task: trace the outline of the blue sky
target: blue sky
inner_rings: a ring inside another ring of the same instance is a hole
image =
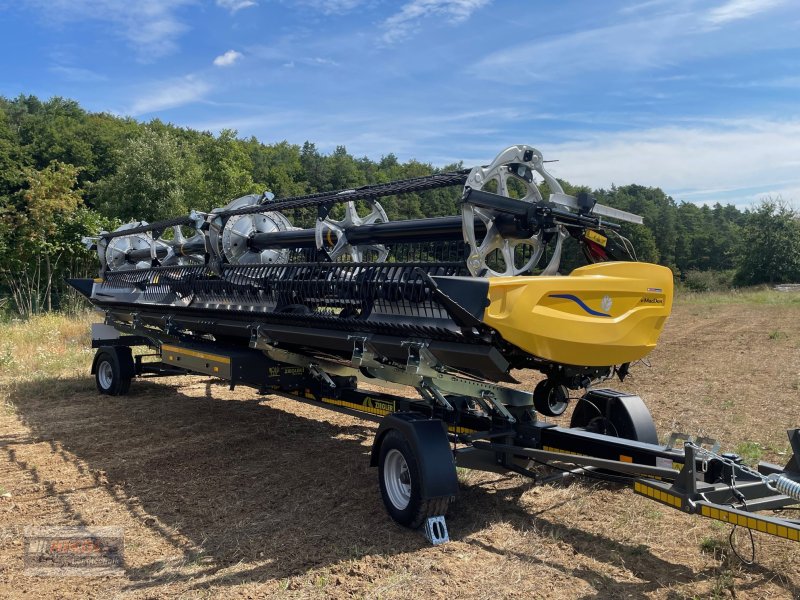
[[[442,165],[462,159],[467,166],[486,162],[508,145],[525,142],[542,150],[556,176],[597,188],[634,183],[660,186],[678,200],[748,204],[767,194],[800,203],[800,3],[796,0],[631,0],[627,1],[451,0],[0,0],[1,95],[13,97],[21,93],[74,98],[88,109],[132,116],[145,121],[155,117],[180,125],[215,131],[228,127],[266,142],[313,140],[323,152],[343,143],[351,153],[376,159],[389,153]]]

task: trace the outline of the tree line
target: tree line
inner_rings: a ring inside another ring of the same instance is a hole
[[[321,153],[312,142],[264,144],[255,138],[239,139],[235,131],[224,130],[218,134],[174,126],[156,119],[146,123],[114,115],[86,111],[75,101],[56,97],[48,100],[22,95],[13,99],[0,97],[0,306],[26,315],[63,306],[67,296],[63,278],[90,274],[97,269],[96,259],[82,245],[79,239],[133,220],[153,221],[188,213],[190,209],[210,210],[248,193],[271,190],[278,198],[361,186],[462,168],[461,163],[438,167],[414,160],[402,162],[392,153],[375,160],[351,156],[343,145],[328,154]],[[721,278],[740,285],[800,281],[800,222],[797,212],[779,200],[768,200],[743,211],[731,205],[700,206],[675,200],[659,189],[634,184],[591,191],[599,202],[642,215],[646,226],[624,226],[623,233],[633,242],[639,259],[665,264],[679,276],[702,287],[710,279],[695,276],[705,272],[726,274]],[[381,200],[391,220],[458,214],[459,188],[448,188]],[[314,220],[310,210],[288,215],[297,226],[309,226]],[[565,256],[564,269],[578,264],[574,251]],[[567,192],[584,189],[562,182]]]

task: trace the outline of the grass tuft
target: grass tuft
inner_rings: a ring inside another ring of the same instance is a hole
[[[721,560],[727,553],[728,545],[727,541],[724,541],[718,538],[709,537],[705,537],[701,539],[700,548],[702,553],[711,555],[716,559]]]
[[[763,455],[763,449],[761,445],[755,442],[742,442],[736,446],[735,452],[740,455],[745,463],[752,466],[758,463],[761,459]]]
[[[57,376],[79,369],[84,369],[92,354],[90,332],[90,324],[97,321],[98,316],[94,313],[87,311],[75,316],[56,313],[38,315],[27,320],[16,320],[0,323],[0,337],[3,341],[0,351],[0,378],[6,377],[17,380],[33,380]]]
[[[780,292],[765,286],[749,288],[740,288],[724,291],[694,292],[683,289],[679,289],[676,294],[676,303],[683,304],[707,306],[736,304],[757,305],[800,306],[800,293],[794,292]]]

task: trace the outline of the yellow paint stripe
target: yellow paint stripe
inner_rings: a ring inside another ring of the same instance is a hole
[[[390,411],[373,407],[368,407],[362,404],[350,402],[342,400],[323,397],[320,402],[341,407],[349,408],[357,411],[383,416],[390,414]],[[465,433],[463,434],[475,433],[477,430],[460,426],[448,425],[448,430],[454,433]],[[317,399],[312,393],[306,393],[302,395],[308,399],[317,401]]]
[[[181,354],[205,360],[208,360],[225,364],[230,364],[230,358],[224,356],[205,353],[192,350],[169,345],[162,345],[162,351],[174,352],[176,354]]]
[[[326,398],[322,398],[322,402],[324,403],[342,407],[351,408],[358,411],[377,415],[387,415],[390,411],[373,407],[368,407],[362,404],[359,404],[336,399]]]
[[[700,512],[702,516],[754,530],[794,541],[800,541],[800,530],[791,526],[779,525],[775,523],[761,519],[758,515],[750,516],[740,514],[737,512],[720,509],[703,505]]]
[[[658,488],[644,484],[640,482],[635,482],[634,487],[634,491],[639,494],[653,499],[676,508],[682,508],[682,499],[681,497]],[[709,507],[702,506],[703,510]]]
[[[577,452],[571,451],[549,446],[543,446],[543,450],[550,452],[560,453],[562,454],[580,456],[584,455]]]

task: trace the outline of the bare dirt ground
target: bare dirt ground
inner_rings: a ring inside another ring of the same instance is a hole
[[[800,544],[756,533],[757,565],[743,566],[727,549],[728,526],[682,514],[638,496],[625,487],[585,480],[566,485],[536,487],[523,478],[462,472],[462,493],[447,517],[452,543],[431,548],[420,534],[391,523],[381,504],[376,472],[367,465],[374,424],[275,396],[260,396],[245,387],[231,390],[200,377],[134,382],[130,396],[114,399],[97,395],[89,373],[88,320],[50,317],[0,328],[0,598],[161,598],[358,597],[381,598],[800,598]],[[662,436],[674,430],[717,436],[725,449],[738,449],[749,458],[786,462],[789,450],[785,430],[800,423],[800,304],[684,302],[678,304],[649,367],[639,366],[621,388],[638,393],[648,402]],[[23,570],[21,532],[25,525],[120,525],[125,531],[125,576],[101,578],[47,578],[27,576]],[[538,378],[524,375],[528,387]],[[749,550],[741,534],[739,547]]]

